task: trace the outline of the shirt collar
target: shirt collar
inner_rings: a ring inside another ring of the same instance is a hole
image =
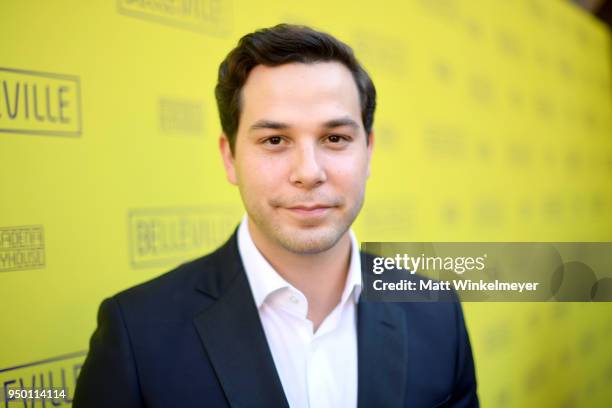
[[[248,228],[248,216],[245,212],[238,229],[238,248],[253,295],[257,307],[260,308],[266,300],[271,294],[284,288],[291,288],[299,293],[299,291],[278,274],[257,248],[253,241]],[[361,291],[361,267],[359,245],[353,231],[349,229],[349,234],[351,242],[351,256],[347,278],[340,302],[342,305],[352,294],[352,300],[357,304]]]

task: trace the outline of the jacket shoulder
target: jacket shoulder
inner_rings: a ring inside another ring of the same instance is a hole
[[[140,298],[152,296],[154,297],[165,296],[176,291],[183,290],[188,287],[194,287],[201,274],[210,273],[214,267],[214,253],[210,253],[193,260],[183,263],[168,271],[160,275],[138,284],[120,291],[113,296],[120,300],[124,300]]]
[[[182,264],[158,276],[123,290],[112,296],[118,303],[125,313],[145,318],[154,315],[168,318],[175,315],[177,310],[182,310],[186,313],[193,313],[195,309],[202,308],[203,300],[206,305],[207,294],[215,294],[215,289],[222,286],[230,277],[234,268],[228,268],[224,266],[240,262],[240,257],[235,245],[235,234],[229,238],[227,242],[213,252]]]

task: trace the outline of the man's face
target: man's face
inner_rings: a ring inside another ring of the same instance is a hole
[[[366,180],[369,175],[370,161],[373,143],[372,135],[366,136],[362,121],[358,90],[350,71],[339,62],[323,62],[311,64],[293,63],[275,67],[257,66],[250,72],[241,94],[242,108],[233,157],[228,142],[222,134],[220,145],[228,180],[239,187],[240,193],[251,222],[249,226],[253,236],[295,253],[312,254],[324,251],[332,247],[344,236],[363,205]],[[366,145],[366,137],[370,137],[370,143]]]

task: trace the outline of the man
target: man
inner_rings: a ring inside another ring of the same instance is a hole
[[[350,227],[362,207],[374,140],[372,127],[376,96],[374,85],[347,45],[326,34],[301,26],[281,25],[246,35],[220,66],[216,94],[223,132],[219,144],[228,181],[238,186],[247,213],[230,239],[215,252],[102,301],[96,330],[91,339],[90,350],[79,375],[73,407],[473,407],[478,406],[473,358],[459,303],[369,303],[360,301],[360,252]]]

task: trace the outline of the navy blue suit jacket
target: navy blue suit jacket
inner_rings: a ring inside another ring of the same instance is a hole
[[[121,292],[102,301],[98,314],[98,326],[91,338],[89,351],[78,377],[73,404],[74,408],[169,407],[263,407],[268,408],[288,406],[259,317],[237,247],[237,236],[235,230],[230,239],[213,253],[185,264],[154,279]],[[357,308],[358,360],[358,406],[380,408],[478,407],[473,359],[460,302],[408,303],[371,303],[360,301]]]

